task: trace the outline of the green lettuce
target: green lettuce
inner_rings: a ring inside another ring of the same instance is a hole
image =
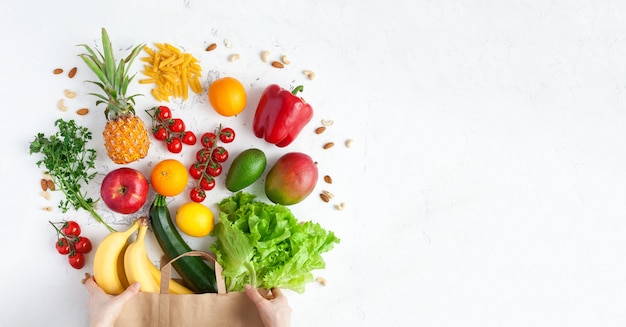
[[[325,262],[320,254],[330,251],[339,240],[332,231],[327,231],[318,224],[309,221],[301,224],[286,206],[269,204],[255,200],[255,196],[249,193],[239,192],[232,196],[224,199],[218,205],[220,210],[219,220],[211,234],[217,239],[209,246],[223,269],[223,275],[228,291],[243,291],[246,284],[267,289],[277,287],[303,293],[305,289],[305,284],[313,280],[312,270],[325,268]]]

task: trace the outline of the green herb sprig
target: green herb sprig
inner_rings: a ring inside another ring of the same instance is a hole
[[[38,133],[30,144],[30,154],[40,153],[44,158],[36,162],[38,167],[45,166],[55,185],[64,193],[65,197],[58,205],[64,214],[72,207],[76,210],[85,209],[99,222],[103,224],[110,231],[116,231],[105,222],[95,210],[96,200],[95,201],[82,191],[81,186],[90,182],[96,176],[96,172],[89,172],[95,168],[96,150],[87,147],[88,141],[92,139],[92,134],[87,128],[77,125],[74,120],[66,121],[62,119],[58,119],[55,124],[59,131],[48,137],[42,133]]]

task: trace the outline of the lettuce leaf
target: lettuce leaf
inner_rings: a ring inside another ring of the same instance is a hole
[[[304,293],[305,284],[313,280],[312,270],[326,268],[321,254],[330,251],[339,240],[332,231],[325,230],[318,224],[309,221],[301,224],[287,207],[281,205],[264,203],[256,200],[254,195],[243,192],[238,192],[232,196],[224,199],[218,205],[220,210],[219,220],[211,234],[217,240],[211,244],[211,251],[215,253],[218,261],[223,268],[223,273],[228,291],[243,291],[246,283],[267,289],[275,287],[290,289],[299,293]]]

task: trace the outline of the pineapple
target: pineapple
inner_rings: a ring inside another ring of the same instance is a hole
[[[127,164],[143,158],[147,155],[150,143],[148,132],[142,119],[135,115],[134,107],[135,103],[134,98],[140,94],[126,96],[126,90],[134,75],[128,76],[128,68],[144,46],[137,45],[126,58],[122,60],[116,65],[110,40],[106,30],[102,27],[102,44],[104,53],[100,52],[95,52],[88,45],[80,44],[87,50],[88,54],[81,54],[80,56],[91,70],[95,73],[99,81],[88,81],[102,88],[104,94],[90,93],[98,98],[96,105],[106,103],[105,115],[107,122],[104,129],[103,134],[106,151],[111,160],[118,164]]]

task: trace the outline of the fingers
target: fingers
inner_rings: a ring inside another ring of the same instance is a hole
[[[133,297],[140,292],[140,284],[137,282],[133,283],[133,284],[126,288],[127,289],[118,296],[117,297],[120,301],[125,302],[129,300]]]
[[[250,285],[245,285],[245,292],[252,302],[256,304],[266,300],[259,292],[258,289],[255,288]]]

